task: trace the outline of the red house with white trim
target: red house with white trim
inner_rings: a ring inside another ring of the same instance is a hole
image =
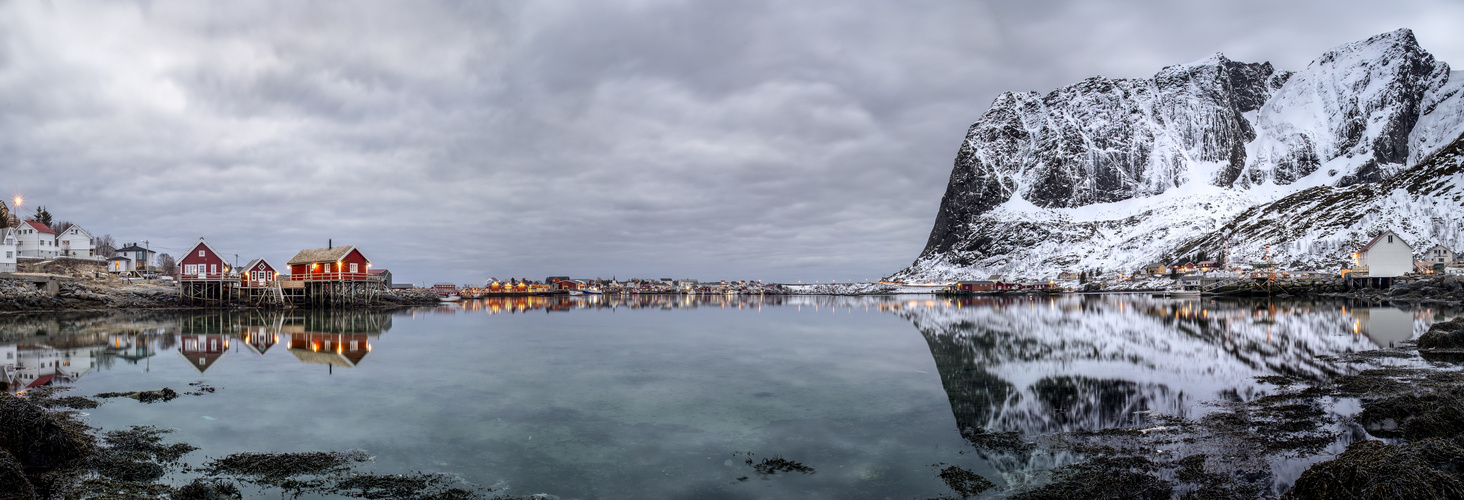
[[[229,270],[227,262],[222,258],[223,254],[217,251],[200,238],[198,242],[184,254],[177,264],[180,270],[179,282],[200,281],[223,281]]]
[[[320,249],[310,249],[302,250],[287,263],[290,270],[290,281],[362,281],[374,279],[369,275],[370,261],[352,245]]]
[[[270,264],[266,260],[261,258],[252,260],[247,264],[241,268],[240,276],[240,285],[243,287],[260,287],[271,286],[278,277],[278,273],[275,267]]]

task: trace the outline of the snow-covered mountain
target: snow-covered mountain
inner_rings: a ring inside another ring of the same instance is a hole
[[[1295,197],[1372,190],[1405,172],[1425,177],[1438,168],[1413,171],[1464,133],[1464,77],[1420,48],[1410,30],[1402,29],[1331,49],[1299,72],[1277,71],[1268,63],[1239,63],[1218,54],[1193,63],[1166,67],[1152,78],[1117,80],[1095,77],[1047,94],[1004,92],[967,132],[926,248],[913,265],[892,277],[911,280],[943,280],[1002,275],[1048,277],[1064,270],[1095,269],[1129,271],[1148,264],[1204,252],[1212,256],[1229,250],[1233,259],[1259,258],[1234,252],[1256,250],[1260,232],[1239,239],[1224,233],[1240,224],[1237,217],[1260,210],[1282,200],[1295,207]],[[1426,215],[1401,198],[1394,203],[1398,217],[1363,217],[1318,229],[1288,226],[1287,236],[1304,235],[1304,240],[1269,241],[1291,252],[1278,257],[1298,263],[1337,263],[1353,250],[1345,245],[1415,214],[1460,219],[1461,203],[1440,199]],[[1406,235],[1428,242],[1455,242],[1461,238],[1457,224],[1433,224]]]

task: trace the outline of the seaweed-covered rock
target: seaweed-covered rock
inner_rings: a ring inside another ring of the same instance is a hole
[[[4,449],[0,449],[0,500],[32,500],[36,498],[34,489],[25,476],[21,464]]]
[[[66,419],[59,414],[51,412],[33,403],[7,393],[0,393],[0,447],[7,451],[27,469],[49,469],[66,465],[91,453],[94,448],[95,441],[81,424]]]
[[[1160,467],[1155,463],[1143,457],[1125,456],[1100,456],[1075,464],[1054,469],[1052,482],[1014,494],[1010,498],[1023,500],[1074,499],[1080,498],[1103,499],[1141,499],[1152,500],[1167,499],[1172,496],[1174,484],[1158,477],[1155,473]]]
[[[228,481],[196,479],[190,483],[177,488],[171,495],[172,500],[229,500],[242,499],[242,494],[236,486]]]
[[[1356,418],[1372,435],[1383,437],[1405,437],[1411,440],[1418,440],[1435,437],[1444,438],[1454,436],[1464,431],[1464,391],[1457,390],[1420,394],[1404,394],[1363,402],[1364,410]]]
[[[1312,466],[1299,477],[1293,487],[1282,496],[1282,500],[1341,499],[1453,499],[1464,498],[1464,484],[1458,471],[1464,470],[1464,450],[1456,443],[1441,439],[1430,439],[1407,445],[1391,445],[1377,441],[1362,441],[1354,443],[1335,459]]]
[[[1430,327],[1428,331],[1419,337],[1416,345],[1421,349],[1464,349],[1464,316],[1450,321],[1437,323]]]

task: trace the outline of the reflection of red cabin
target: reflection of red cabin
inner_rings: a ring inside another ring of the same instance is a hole
[[[177,352],[201,373],[205,371],[219,358],[226,352],[229,346],[229,340],[227,336],[222,334],[191,334],[180,336],[181,344]]]
[[[290,270],[290,281],[363,281],[372,279],[368,273],[370,261],[353,246],[343,246],[330,248],[302,250],[287,263]]]
[[[327,333],[307,333],[291,333],[288,348],[291,353],[304,362],[346,367],[356,367],[371,350],[368,334],[362,333],[335,334]]]
[[[227,264],[221,255],[201,238],[195,245],[183,254],[183,258],[177,262],[180,270],[179,281],[216,281],[223,280],[229,269]]]
[[[264,259],[254,259],[240,269],[240,282],[242,287],[258,287],[269,286],[276,280],[278,273],[276,269]]]
[[[263,355],[273,346],[279,341],[279,334],[269,327],[255,326],[243,327],[240,332],[240,337],[248,348],[258,354]]]

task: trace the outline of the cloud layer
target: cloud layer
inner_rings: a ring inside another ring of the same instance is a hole
[[[1464,63],[1463,8],[1450,2],[1348,3],[1225,2],[1208,5],[1135,2],[769,2],[94,2],[18,0],[0,3],[0,186],[57,215],[125,242],[145,240],[176,255],[201,236],[222,251],[283,262],[301,248],[354,243],[401,281],[477,283],[490,276],[542,278],[547,275],[839,281],[878,278],[907,264],[922,249],[963,132],[1002,90],[1047,91],[1088,76],[1139,77],[1216,52],[1296,70],[1329,47],[1407,26],[1439,59]]]

